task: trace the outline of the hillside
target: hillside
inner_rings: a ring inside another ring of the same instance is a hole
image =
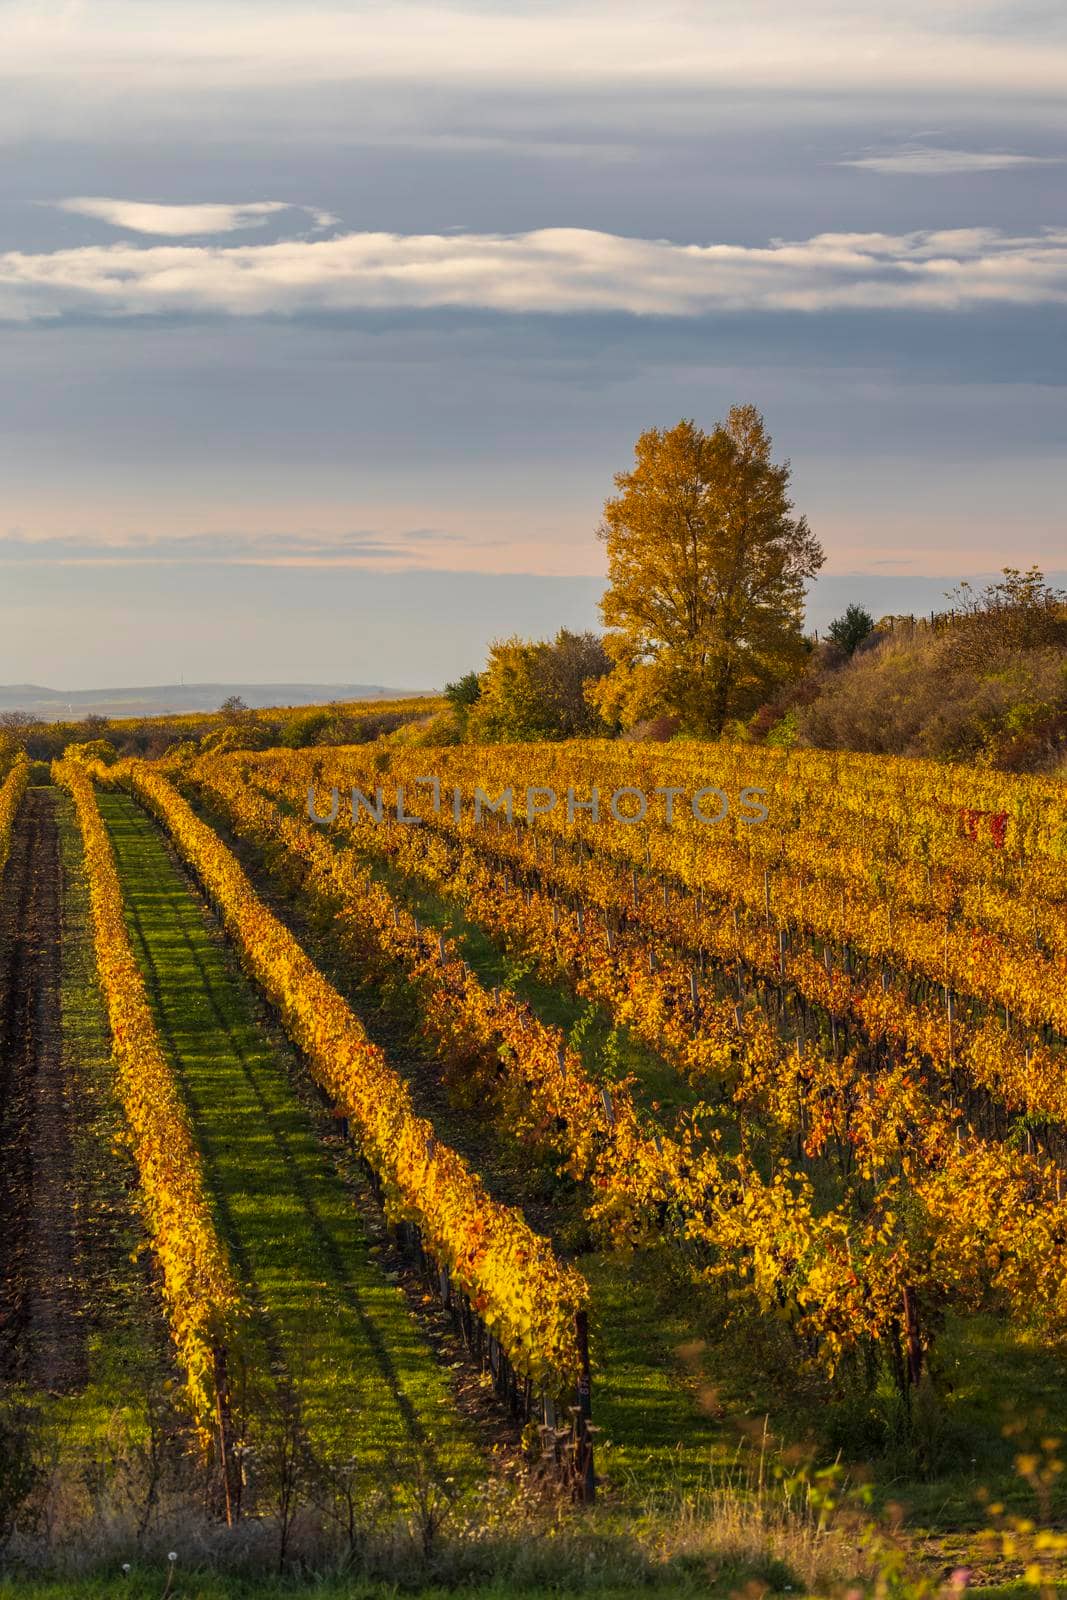
[[[48,722],[94,715],[112,717],[154,716],[215,711],[226,698],[239,696],[249,708],[257,709],[278,706],[307,706],[337,701],[413,698],[430,691],[362,684],[228,683],[197,683],[69,690],[32,684],[0,685],[0,712],[21,711]]]

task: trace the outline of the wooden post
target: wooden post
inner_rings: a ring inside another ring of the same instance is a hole
[[[220,1461],[226,1522],[229,1527],[235,1526],[240,1514],[241,1485],[239,1464],[234,1451],[232,1417],[229,1394],[226,1352],[223,1346],[213,1346],[213,1360]]]
[[[579,1374],[575,1428],[575,1463],[578,1499],[584,1504],[591,1504],[595,1499],[596,1481],[594,1469],[592,1440],[589,1428],[591,1420],[591,1372],[588,1342],[588,1315],[582,1310],[575,1315],[575,1330],[579,1359]]]

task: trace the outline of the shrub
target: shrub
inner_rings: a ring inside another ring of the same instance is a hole
[[[258,751],[268,748],[272,741],[272,730],[268,725],[259,723],[252,718],[232,721],[207,733],[200,741],[200,751],[223,754],[239,751]]]
[[[795,712],[799,740],[807,745],[946,760],[961,759],[1014,770],[1053,769],[1067,743],[1067,651],[1054,645],[1006,652],[988,659],[984,673],[961,661],[952,634],[918,629],[886,637],[882,643],[823,680],[818,698]]]
[[[766,743],[771,746],[786,749],[793,748],[798,742],[798,707],[793,707],[783,715],[766,736]]]
[[[64,751],[64,756],[84,762],[98,761],[105,765],[111,765],[118,759],[118,753],[115,747],[110,741],[103,739],[93,739],[88,741],[67,745]]]
[[[290,718],[282,729],[279,740],[280,745],[287,748],[298,749],[306,748],[315,744],[319,736],[332,722],[332,712],[323,706],[308,710]]]
[[[677,735],[681,726],[680,720],[676,715],[662,714],[639,722],[622,736],[625,740],[635,742],[666,742]]]

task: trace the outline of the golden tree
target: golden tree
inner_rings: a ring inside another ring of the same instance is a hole
[[[467,731],[472,741],[478,743],[566,738],[592,735],[605,730],[586,692],[587,685],[607,673],[611,664],[598,637],[591,633],[576,634],[562,627],[553,641],[528,641],[515,637],[492,642],[487,665],[479,681],[480,692],[467,716]]]
[[[614,477],[619,495],[606,501],[600,535],[609,550],[609,586],[600,607],[609,632],[605,643],[616,665],[609,677],[590,689],[590,696],[606,720],[628,724],[659,709],[675,712],[691,731],[719,735],[728,719],[748,713],[803,660],[802,618],[805,581],[821,568],[824,553],[804,518],[793,516],[789,463],[773,464],[770,438],[755,406],[734,406],[725,421],[708,434],[686,419],[670,430],[649,429],[636,441],[634,469]]]

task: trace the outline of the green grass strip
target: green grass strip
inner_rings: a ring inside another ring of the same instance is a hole
[[[396,1285],[378,1268],[351,1193],[315,1132],[312,1116],[296,1087],[292,1053],[265,1023],[253,990],[147,816],[126,794],[100,793],[99,802],[120,870],[133,946],[144,971],[160,1034],[187,1098],[220,1231],[256,1305],[265,1354],[274,1374],[293,1385],[307,1437],[330,1458],[385,1469],[430,1448],[440,1466],[473,1468],[478,1460],[473,1438],[453,1411],[448,1380]]]

